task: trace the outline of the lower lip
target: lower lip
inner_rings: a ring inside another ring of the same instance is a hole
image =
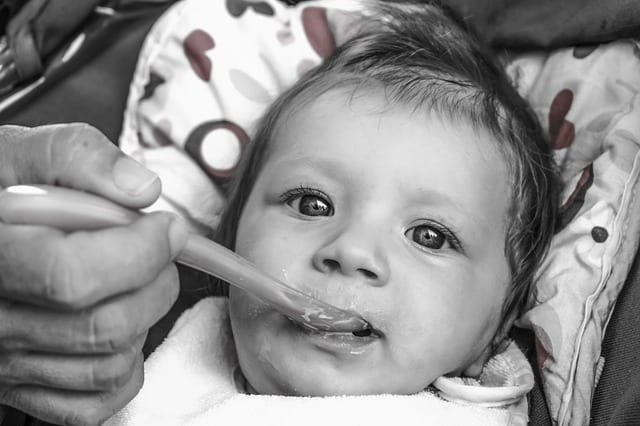
[[[339,332],[328,332],[312,330],[290,321],[297,332],[304,335],[306,339],[311,341],[314,345],[326,351],[334,353],[346,353],[352,355],[361,355],[368,351],[380,338],[380,336],[373,334],[366,336],[357,336],[351,333]]]

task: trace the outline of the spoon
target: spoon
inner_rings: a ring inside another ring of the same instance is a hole
[[[369,323],[354,312],[343,310],[315,298],[283,283],[258,269],[255,265],[228,249],[202,236],[191,233],[183,249],[178,255],[175,261],[219,278],[260,298],[293,321],[314,330],[329,332],[350,332],[360,334],[371,329]],[[9,224],[40,225],[51,226],[67,232],[82,230],[96,230],[116,226],[124,226],[141,217],[144,213],[128,209],[103,198],[86,192],[60,187],[45,185],[18,185],[8,187],[0,192],[0,221]]]

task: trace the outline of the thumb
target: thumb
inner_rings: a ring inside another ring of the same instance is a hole
[[[29,128],[10,126],[0,126],[0,186],[20,184],[54,184],[89,191],[131,208],[139,208],[151,204],[160,194],[161,184],[157,175],[123,153],[100,132],[87,124],[72,123]]]

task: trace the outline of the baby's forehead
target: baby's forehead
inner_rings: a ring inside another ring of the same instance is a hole
[[[395,98],[389,95],[385,86],[376,81],[366,80],[361,84],[342,84],[333,86],[325,90],[300,94],[285,105],[275,121],[270,143],[279,141],[283,132],[290,131],[292,124],[307,123],[320,123],[324,126],[335,126],[342,114],[334,114],[338,111],[365,116],[366,115],[377,117],[382,121],[385,117],[402,115],[409,121],[426,124],[437,122],[443,125],[452,133],[463,131],[476,136],[470,138],[480,151],[491,157],[497,151],[506,164],[510,163],[514,156],[501,136],[496,135],[489,125],[485,125],[477,114],[468,114],[462,109],[453,111],[432,103],[420,102],[416,99]]]
[[[458,187],[476,185],[485,181],[487,185],[494,185],[510,180],[507,163],[494,136],[490,131],[467,120],[458,120],[425,107],[419,108],[409,105],[388,102],[384,93],[358,91],[354,97],[354,91],[341,89],[324,92],[312,100],[307,100],[286,114],[272,140],[271,159],[275,161],[288,160],[293,162],[303,159],[305,164],[309,166],[319,162],[334,162],[342,167],[355,169],[358,157],[367,158],[365,165],[375,169],[388,180],[419,191],[434,184],[454,190]],[[370,142],[360,143],[362,138],[371,138]],[[350,144],[361,150],[350,150]],[[441,168],[439,163],[446,163],[446,168]]]

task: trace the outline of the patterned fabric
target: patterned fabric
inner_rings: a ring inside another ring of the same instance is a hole
[[[615,302],[629,271],[638,246],[640,203],[637,196],[640,167],[640,82],[637,71],[640,66],[640,49],[635,41],[626,40],[604,45],[558,50],[550,54],[531,54],[515,59],[508,68],[522,94],[530,101],[548,132],[560,170],[564,189],[560,214],[560,226],[552,242],[550,253],[540,269],[534,297],[520,324],[535,331],[537,356],[545,393],[553,420],[561,425],[588,425],[592,395],[604,361],[600,357],[604,331]]]
[[[357,8],[357,4],[346,0],[339,1],[309,2],[289,8],[276,1],[252,2],[241,0],[214,1],[206,0],[190,0],[179,3],[158,21],[143,47],[137,71],[133,81],[120,143],[122,149],[159,174],[164,184],[163,197],[153,208],[173,210],[189,218],[194,227],[204,232],[215,227],[225,204],[225,187],[249,139],[253,125],[274,98],[335,49],[334,32],[329,27],[327,7],[347,11]]]
[[[601,367],[600,348],[604,329],[638,245],[638,208],[638,161],[640,82],[637,76],[640,54],[636,41],[626,40],[605,45],[565,49],[510,58],[507,68],[522,95],[530,101],[545,128],[554,147],[564,186],[560,228],[553,240],[550,252],[539,272],[535,294],[520,324],[534,330],[540,371],[552,418],[560,424],[587,424],[591,397]],[[274,1],[210,0],[184,0],[160,20],[147,39],[132,86],[121,142],[123,149],[160,174],[165,189],[162,198],[154,207],[174,210],[189,218],[194,227],[202,232],[215,227],[225,204],[225,187],[250,136],[253,124],[275,96],[333,51],[358,4],[348,1],[307,2],[290,9]]]

